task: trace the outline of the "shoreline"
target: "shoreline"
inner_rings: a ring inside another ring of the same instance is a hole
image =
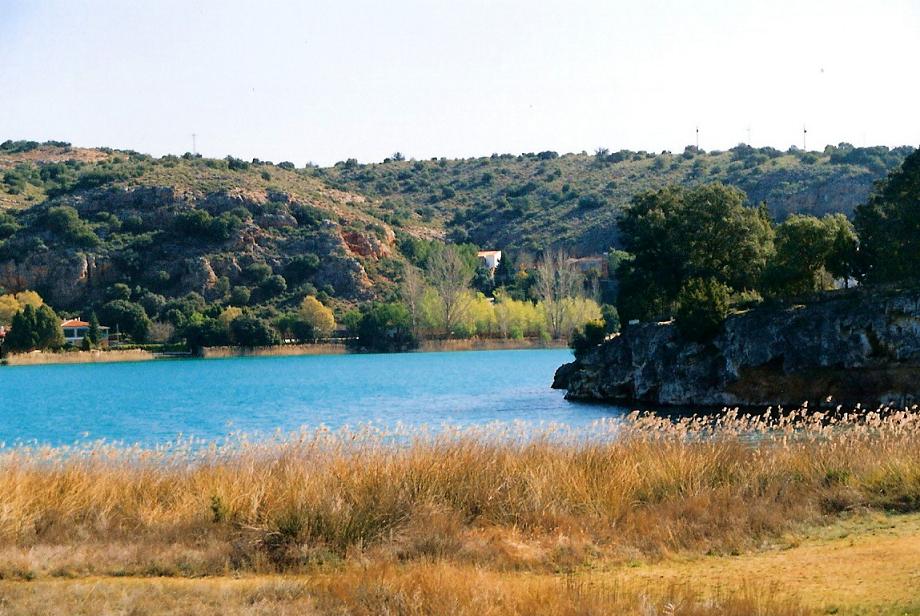
[[[149,351],[138,349],[130,349],[128,350],[101,350],[57,352],[35,352],[9,355],[4,357],[0,365],[11,366],[54,365],[104,363],[115,363],[149,361],[164,358],[168,356],[159,356]]]
[[[9,355],[0,360],[0,366],[62,365],[77,364],[136,362],[184,358],[207,359],[218,359],[240,357],[266,357],[361,354],[348,349],[344,343],[318,343],[308,344],[280,345],[265,347],[204,347],[200,354],[157,353],[140,349],[55,352],[35,352]],[[527,339],[461,339],[424,341],[411,353],[511,350],[568,349],[568,342],[564,340]]]

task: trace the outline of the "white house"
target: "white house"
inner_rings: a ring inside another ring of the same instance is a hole
[[[65,343],[71,344],[78,347],[82,342],[84,338],[88,335],[90,324],[77,318],[63,321],[61,325],[64,332]],[[109,345],[109,327],[99,326],[100,338],[99,345],[104,347]]]
[[[478,252],[478,257],[484,259],[486,265],[489,270],[494,271],[497,267],[502,257],[502,252],[499,250],[486,250]]]

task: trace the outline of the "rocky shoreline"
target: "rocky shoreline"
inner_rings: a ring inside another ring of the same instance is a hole
[[[558,370],[552,387],[567,390],[567,399],[670,406],[739,406],[798,405],[807,401],[814,405],[894,404],[902,407],[920,401],[920,290],[885,290],[836,292],[802,304],[760,307],[728,317],[721,332],[707,345],[684,340],[672,322],[635,324]]]

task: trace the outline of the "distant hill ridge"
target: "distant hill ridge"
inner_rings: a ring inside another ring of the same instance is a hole
[[[778,220],[797,212],[817,214],[840,211],[848,214],[867,197],[874,183],[900,164],[914,148],[858,147],[843,143],[820,152],[739,146],[727,151],[702,152],[689,145],[681,154],[622,151],[557,155],[551,151],[514,155],[506,154],[467,159],[406,160],[398,154],[382,163],[360,164],[352,158],[328,168],[309,167],[298,169],[291,163],[248,162],[230,157],[224,159],[166,156],[157,159],[135,152],[96,148],[73,148],[63,142],[7,141],[0,145],[0,207],[22,208],[65,193],[108,186],[164,186],[200,195],[229,190],[323,194],[351,204],[350,212],[423,236],[448,236],[458,241],[471,241],[484,246],[539,251],[548,245],[559,245],[581,254],[601,253],[615,243],[617,214],[637,192],[673,184],[721,181],[744,189],[752,203],[765,202]],[[205,169],[205,173],[188,173],[192,169]]]

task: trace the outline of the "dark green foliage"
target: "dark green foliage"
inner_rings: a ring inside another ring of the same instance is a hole
[[[292,339],[303,342],[314,340],[319,337],[314,329],[313,324],[303,318],[301,314],[297,312],[290,312],[282,315],[275,319],[274,324],[275,328],[281,332],[283,338],[288,339]]]
[[[43,349],[56,349],[61,347],[64,343],[64,337],[60,318],[50,306],[44,304],[36,311],[36,329],[38,348]]]
[[[5,344],[6,349],[13,352],[25,352],[35,350],[51,350],[60,348],[65,343],[60,318],[49,306],[43,305],[36,310],[33,306],[29,305],[13,317],[10,330],[6,337]]]
[[[38,348],[38,337],[36,323],[36,311],[33,306],[28,305],[13,317],[10,330],[7,334],[5,340],[5,350],[13,352],[26,352]]]
[[[607,335],[605,322],[600,320],[586,322],[583,329],[574,334],[570,343],[576,358],[581,358],[589,351],[604,341]]]
[[[181,214],[176,217],[176,228],[182,233],[191,237],[216,241],[225,241],[233,236],[236,231],[241,227],[243,221],[236,213],[226,212],[217,217],[213,217],[209,212],[199,209],[195,209]]]
[[[286,280],[295,285],[309,280],[317,270],[320,264],[320,260],[317,255],[310,253],[294,256],[284,269]]]
[[[378,352],[394,352],[410,350],[418,346],[418,341],[414,336],[412,332],[410,313],[405,306],[399,303],[375,303],[363,308],[359,315],[354,315],[345,321],[346,326],[349,330],[349,334],[358,338],[349,342],[351,346],[364,350]]]
[[[418,267],[423,268],[426,266],[428,259],[434,245],[433,241],[415,237],[410,235],[402,235],[399,239],[399,248],[403,255],[412,263]]]
[[[21,227],[21,226],[15,218],[6,212],[0,211],[0,240],[6,239],[14,235]]]
[[[471,283],[472,288],[488,296],[491,296],[495,286],[492,274],[481,259],[475,270]]]
[[[164,296],[147,291],[141,294],[138,298],[138,303],[143,306],[148,316],[155,316],[159,315],[167,300]]]
[[[216,318],[198,318],[185,324],[181,330],[181,336],[185,338],[188,348],[193,351],[199,351],[202,347],[225,346],[230,344],[230,333],[227,326],[223,322]]]
[[[132,341],[141,343],[146,341],[151,323],[143,307],[139,304],[124,300],[114,300],[103,305],[100,310],[100,319],[113,330],[117,328],[120,333],[129,336]]]
[[[248,281],[256,285],[259,285],[266,281],[273,273],[272,268],[268,265],[264,263],[252,263],[244,268],[243,274]]]
[[[168,300],[161,308],[159,314],[161,318],[164,318],[175,326],[180,328],[187,324],[194,314],[204,312],[207,305],[205,300],[200,294],[194,293],[189,293],[181,297]]]
[[[131,290],[129,286],[123,283],[116,283],[107,289],[106,294],[106,298],[111,301],[116,300],[130,300],[131,296]]]
[[[263,298],[272,298],[282,294],[287,290],[287,283],[284,277],[280,275],[271,275],[260,284],[260,288]]]
[[[76,209],[70,206],[56,206],[48,209],[45,213],[42,221],[45,226],[66,242],[82,247],[90,248],[98,245],[100,241],[89,225],[81,219]]]
[[[85,339],[93,346],[100,344],[101,336],[100,323],[95,311],[90,314],[89,327]]]
[[[601,307],[605,330],[607,334],[616,333],[620,331],[621,325],[619,314],[615,306],[609,304],[605,304]]]
[[[676,325],[683,336],[689,340],[700,342],[706,342],[718,333],[728,313],[730,305],[730,289],[723,283],[711,278],[707,279],[694,278],[687,281],[683,286],[677,298]]]
[[[878,187],[867,203],[858,207],[855,214],[855,227],[859,237],[859,262],[861,273],[867,282],[920,281],[920,149],[905,159],[901,168],[891,174]]]
[[[775,253],[764,272],[762,286],[765,294],[775,296],[794,296],[823,290],[832,287],[832,276],[845,277],[852,273],[852,266],[856,252],[856,237],[851,224],[842,214],[836,214],[819,219],[812,216],[796,215],[790,217],[776,228]]]
[[[250,163],[237,158],[228,155],[225,159],[230,170],[239,171],[243,171],[249,169]]]
[[[251,315],[243,315],[233,320],[230,325],[230,330],[231,340],[234,344],[247,347],[264,346],[270,346],[280,343],[279,335],[269,322]]]
[[[251,296],[251,291],[248,287],[239,286],[231,288],[229,300],[230,305],[237,306],[245,306],[250,302]]]
[[[773,247],[773,229],[766,209],[747,207],[744,192],[715,182],[690,188],[674,187],[638,195],[618,222],[623,248],[634,257],[622,262],[617,273],[620,279],[619,311],[626,319],[665,316],[686,281],[692,278],[711,279],[738,290],[755,288]]]

